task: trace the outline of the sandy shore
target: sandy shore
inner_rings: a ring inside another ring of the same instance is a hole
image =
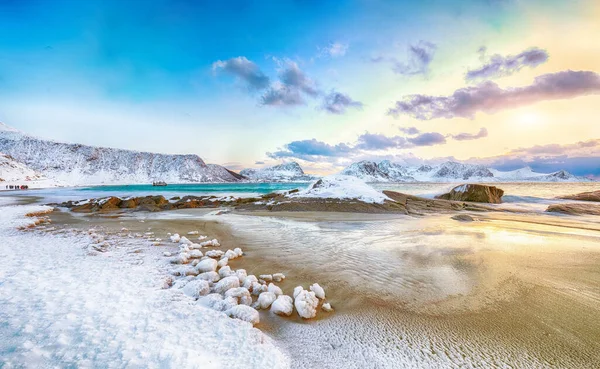
[[[477,367],[536,367],[593,368],[600,358],[600,230],[596,222],[570,217],[492,213],[472,213],[480,221],[464,223],[451,220],[449,215],[416,218],[403,215],[293,212],[211,215],[208,209],[192,209],[165,213],[134,213],[123,216],[85,216],[59,212],[52,215],[53,223],[73,227],[101,227],[105,232],[116,233],[123,227],[141,234],[150,228],[159,238],[168,232],[184,234],[191,230],[219,239],[223,250],[240,246],[246,255],[229,263],[234,269],[243,268],[252,274],[283,272],[288,278],[279,285],[289,295],[296,285],[308,286],[316,281],[325,287],[328,299],[335,308],[335,313],[320,313],[316,320],[304,321],[296,316],[283,318],[262,312],[259,328],[273,336],[289,355],[296,367],[317,366],[326,368],[345,367],[458,367],[466,365]],[[164,244],[160,250],[177,250],[175,244]]]

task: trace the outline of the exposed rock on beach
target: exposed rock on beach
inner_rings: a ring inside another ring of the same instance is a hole
[[[494,186],[491,186],[479,184],[462,184],[462,185],[455,187],[449,192],[445,194],[437,196],[435,197],[438,199],[475,202],[486,203],[502,203],[501,199],[504,193],[504,191]]]

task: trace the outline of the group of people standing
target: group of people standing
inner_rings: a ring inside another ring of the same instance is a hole
[[[28,185],[6,185],[6,189],[15,190],[26,190],[28,189]]]

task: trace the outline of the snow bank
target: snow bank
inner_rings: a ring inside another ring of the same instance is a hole
[[[287,195],[289,197],[314,198],[354,199],[369,203],[382,203],[386,200],[391,200],[381,192],[375,189],[360,179],[352,176],[342,175],[333,175],[324,177],[319,180],[312,183],[307,189]]]

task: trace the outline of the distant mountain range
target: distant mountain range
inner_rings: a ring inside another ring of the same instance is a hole
[[[363,161],[352,164],[343,170],[340,174],[348,175],[360,178],[368,182],[517,182],[586,182],[591,180],[584,177],[575,176],[564,170],[551,173],[540,173],[534,172],[528,167],[512,171],[503,172],[480,165],[467,164],[449,161],[435,166],[425,165],[414,167],[401,165],[385,160],[378,163],[371,161]]]
[[[75,144],[57,142],[33,137],[0,123],[0,152],[8,155],[32,169],[51,179],[73,185],[150,183],[154,181],[165,181],[169,183],[214,182],[235,182],[243,179],[240,175],[218,165],[206,164],[198,155],[171,155]]]
[[[267,182],[303,182],[315,180],[317,177],[305,174],[300,165],[296,162],[291,162],[260,169],[243,169],[239,174],[252,181]]]

